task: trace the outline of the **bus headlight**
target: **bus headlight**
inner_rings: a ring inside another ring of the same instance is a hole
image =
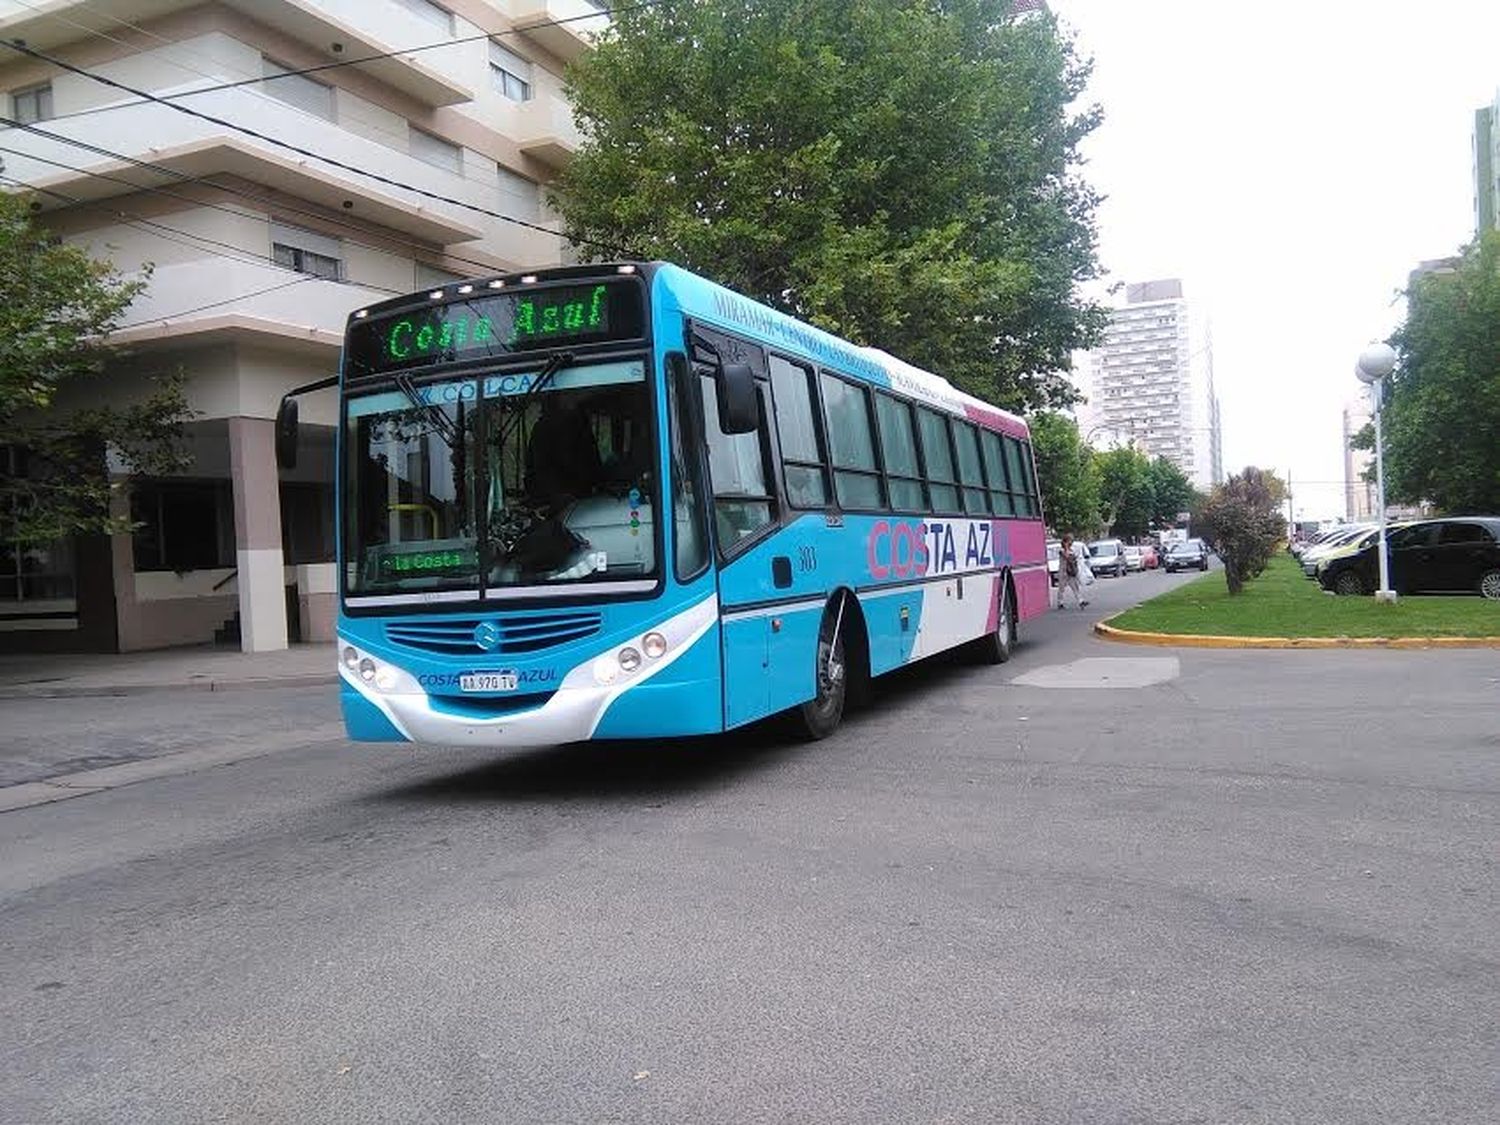
[[[357,666],[359,661],[359,655],[355,649],[351,646],[346,646],[341,653],[344,665],[353,671]]]
[[[640,652],[632,647],[626,646],[620,650],[617,657],[620,669],[627,675],[634,673],[641,666],[642,660]]]
[[[661,632],[649,632],[643,637],[642,646],[646,656],[652,659],[656,659],[662,656],[666,652],[668,645],[666,637]]]
[[[617,679],[620,672],[620,665],[613,655],[606,654],[595,660],[593,667],[594,678],[600,686],[609,686]]]
[[[374,660],[366,656],[358,662],[358,672],[362,680],[366,682],[370,682],[374,680],[376,675],[376,665]]]

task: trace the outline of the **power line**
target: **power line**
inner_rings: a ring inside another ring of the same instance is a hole
[[[199,312],[245,300],[313,280],[311,276],[306,275],[261,289],[216,301],[203,304],[162,316],[155,316],[117,326],[110,331],[117,332],[167,320],[178,319]]]
[[[139,159],[113,150],[0,115],[0,123],[25,130],[34,134],[170,177],[181,183],[209,188],[229,196],[264,204],[268,209],[303,216],[359,233],[384,238],[389,242],[431,255],[432,249],[425,244],[397,236],[388,236],[345,219],[289,204],[271,196],[223,185],[212,179],[194,177],[165,165]],[[18,150],[0,149],[22,157],[87,176],[119,184],[138,192],[157,194],[239,217],[262,219],[266,215],[217,204],[159,186],[138,184],[131,180]],[[469,258],[445,249],[443,257],[475,267],[482,273],[496,272],[493,264]],[[350,244],[381,252],[388,252],[386,247],[342,236]],[[93,201],[78,199],[76,205],[82,205]]]
[[[578,15],[535,22],[524,29],[513,28],[445,39],[434,42],[289,70],[275,77],[306,75],[391,58],[401,57],[446,47],[525,34],[542,27],[558,27],[591,19],[610,18],[636,11],[664,6],[669,0],[642,0],[633,4],[616,6]],[[265,82],[264,76],[213,85],[166,96],[170,98],[182,98]],[[138,100],[92,110],[84,110],[67,116],[75,116],[141,104],[159,99],[143,92],[129,91],[137,94]],[[27,49],[22,41],[13,41],[8,45],[21,49]],[[137,27],[143,34],[153,34]]]
[[[555,237],[557,233],[541,225],[406,183],[291,143],[262,132],[186,106],[180,105],[113,79],[63,61],[17,42],[5,44],[17,52],[52,64],[64,70],[165,106],[179,113],[220,126],[308,158],[313,159],[356,175],[430,199]],[[617,257],[636,257],[619,247],[584,237],[569,240],[595,247]]]

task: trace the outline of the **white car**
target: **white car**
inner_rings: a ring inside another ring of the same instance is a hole
[[[1107,574],[1114,577],[1122,576],[1126,572],[1123,551],[1123,542],[1117,539],[1106,539],[1089,544],[1090,559],[1089,564],[1090,568],[1096,575]]]
[[[1126,572],[1139,572],[1145,569],[1144,553],[1141,547],[1133,545],[1125,545],[1122,550]]]
[[[1047,567],[1051,584],[1057,586],[1059,579],[1061,545],[1060,541],[1047,541],[1046,546],[1048,563]]]

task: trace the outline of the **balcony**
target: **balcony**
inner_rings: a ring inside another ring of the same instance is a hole
[[[229,7],[312,46],[330,61],[379,54],[383,55],[397,47],[418,45],[402,27],[393,22],[387,30],[358,0],[225,0]],[[25,8],[15,0],[0,0],[0,40],[22,39],[37,50],[48,51],[72,42],[91,38],[93,33],[117,33],[125,21],[139,23],[202,4],[200,0],[108,0],[109,17],[100,16],[88,0],[28,0]],[[353,66],[431,107],[451,105],[473,100],[474,92],[437,71],[414,56],[398,54]],[[390,41],[358,28],[377,26],[390,32]]]
[[[592,38],[608,26],[608,17],[597,5],[586,0],[514,0],[512,22],[517,32],[567,63],[591,48]]]
[[[558,169],[566,164],[579,147],[581,138],[574,124],[568,104],[562,98],[544,97],[533,99],[520,105],[518,109],[515,133],[520,151]]]
[[[93,144],[197,178],[227,173],[440,246],[484,237],[493,227],[481,214],[401,187],[388,186],[219,125],[177,112],[168,105],[138,102],[45,123],[40,127],[59,136]],[[485,186],[343,129],[333,123],[242,88],[206,93],[192,100],[194,108],[228,121],[242,122],[264,134],[415,187],[481,207],[492,208],[495,200]],[[5,146],[28,154],[7,157],[7,175],[42,189],[53,189],[75,199],[101,199],[131,194],[145,187],[172,187],[174,182],[155,171],[31,132],[12,129],[3,131]],[[39,195],[44,207],[57,205],[57,199]],[[81,171],[61,169],[47,160],[69,165]]]

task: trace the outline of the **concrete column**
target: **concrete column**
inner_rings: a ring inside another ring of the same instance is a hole
[[[238,571],[237,581],[241,629],[241,647],[244,652],[283,650],[288,647],[278,472],[274,456],[274,423],[271,419],[232,417],[228,420]]]

